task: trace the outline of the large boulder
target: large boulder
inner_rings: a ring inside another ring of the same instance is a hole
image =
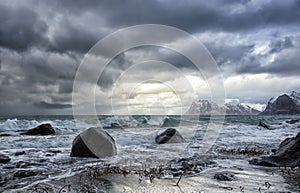
[[[48,135],[55,134],[55,130],[52,128],[51,124],[47,123],[46,124],[42,124],[34,128],[28,130],[23,134],[28,135]]]
[[[163,132],[157,136],[156,135],[155,142],[159,144],[172,143],[184,143],[185,141],[185,140],[177,130],[173,128],[169,128],[167,129]]]
[[[295,167],[299,166],[300,162],[300,132],[299,132],[296,137],[288,138],[283,141],[279,146],[278,150],[272,155],[268,157],[263,157],[262,159],[258,160],[259,159],[251,160],[250,163],[252,164],[265,166],[276,167],[282,166],[285,167]]]
[[[106,131],[100,128],[94,128],[94,127],[86,130],[79,134],[73,141],[71,152],[71,157],[87,157],[102,158],[112,156],[117,154],[117,150],[116,146],[115,141]]]

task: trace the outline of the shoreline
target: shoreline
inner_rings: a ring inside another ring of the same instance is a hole
[[[238,163],[246,162],[246,160],[234,160],[234,167],[223,167],[221,163],[215,167],[205,169],[200,173],[194,176],[185,176],[173,178],[163,178],[153,177],[152,180],[150,175],[146,175],[143,170],[140,174],[137,169],[124,169],[111,166],[109,171],[102,168],[97,167],[86,168],[77,172],[70,176],[57,179],[43,181],[34,185],[30,185],[25,188],[13,191],[16,192],[21,192],[25,191],[34,192],[45,190],[50,193],[63,192],[63,190],[67,192],[114,192],[200,192],[257,192],[299,192],[300,190],[294,183],[297,178],[293,178],[294,181],[289,180],[281,173],[279,168],[270,168],[258,166],[250,166],[251,168],[244,168]],[[234,173],[235,179],[228,181],[221,181],[213,178],[213,174],[221,171],[224,171]],[[232,160],[228,159],[224,162],[232,162]],[[151,168],[147,168],[146,171],[151,171]],[[126,170],[129,173],[122,173]]]

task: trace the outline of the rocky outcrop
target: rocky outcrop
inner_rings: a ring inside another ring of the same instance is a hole
[[[9,157],[4,155],[0,154],[0,163],[6,164],[7,163],[11,160]]]
[[[183,137],[181,135],[176,129],[172,128],[168,128],[168,129],[161,133],[160,135],[156,136],[155,141],[155,142],[159,144],[172,143],[184,143],[185,141]]]
[[[87,157],[102,158],[112,156],[117,154],[117,150],[116,146],[115,141],[106,131],[100,128],[89,128],[78,135],[73,141],[71,152],[71,157]]]
[[[283,141],[279,146],[278,150],[272,155],[268,157],[264,157],[260,159],[254,159],[249,162],[252,164],[264,166],[277,167],[281,166],[288,167],[295,167],[299,166],[300,162],[300,132],[299,132],[296,137],[288,138]]]
[[[276,98],[274,97],[270,99],[264,111],[260,113],[262,114],[260,115],[266,115],[285,114],[300,114],[300,93],[293,91],[292,93],[288,95],[286,94],[281,95]]]
[[[43,124],[31,129],[28,130],[23,134],[28,135],[48,135],[55,134],[55,130],[52,128],[51,124],[47,123],[48,124]]]
[[[189,109],[186,113],[186,114],[191,115],[202,115],[219,114],[238,115],[255,115],[260,113],[260,111],[250,107],[251,106],[240,104],[230,104],[228,103],[223,106],[221,106],[216,103],[206,100],[200,100],[196,102],[194,102],[192,103]]]

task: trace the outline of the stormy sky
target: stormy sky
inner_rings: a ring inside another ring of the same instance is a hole
[[[77,70],[85,55],[98,41],[117,30],[139,24],[159,24],[173,26],[189,33],[201,41],[214,58],[222,74],[226,93],[226,101],[236,101],[260,108],[272,97],[284,93],[289,93],[293,90],[300,91],[300,18],[300,1],[296,0],[214,0],[208,1],[188,0],[184,1],[162,0],[145,1],[141,0],[118,0],[114,1],[106,0],[99,1],[93,0],[63,0],[42,1],[34,0],[2,0],[0,4],[0,115],[33,114],[72,114],[72,105],[85,105],[74,103],[72,99],[73,83]],[[196,72],[191,61],[174,51],[159,47],[144,46],[121,53],[112,60],[99,79],[94,85],[96,89],[95,93],[83,88],[84,95],[95,95],[97,113],[102,114],[120,113],[127,112],[139,114],[148,113],[164,113],[171,114],[186,110],[192,101],[203,98],[209,98],[209,94],[205,79]],[[175,93],[173,87],[177,89]]]

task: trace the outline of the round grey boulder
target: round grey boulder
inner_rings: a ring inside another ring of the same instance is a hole
[[[117,154],[117,150],[116,146],[115,141],[106,131],[100,128],[94,128],[94,127],[86,130],[79,134],[73,141],[71,152],[71,157],[88,157],[101,158],[113,156]]]

